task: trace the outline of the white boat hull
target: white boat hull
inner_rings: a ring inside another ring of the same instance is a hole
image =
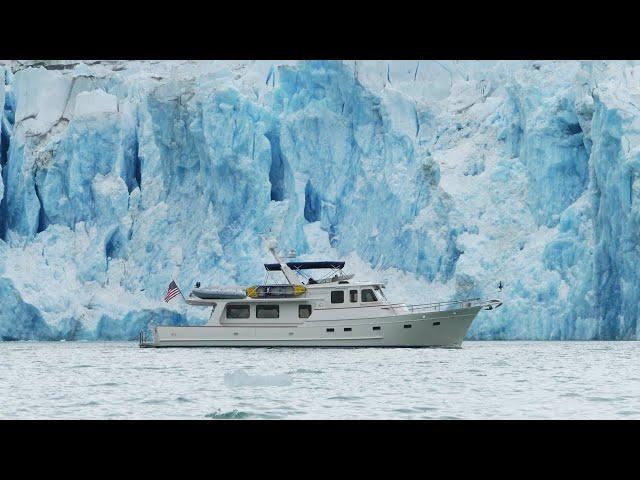
[[[471,307],[424,313],[413,313],[399,314],[386,317],[364,318],[324,321],[308,321],[298,325],[259,326],[255,325],[156,326],[154,330],[154,340],[148,344],[141,339],[140,347],[340,347],[457,347],[461,345],[469,327],[483,306],[475,305]]]

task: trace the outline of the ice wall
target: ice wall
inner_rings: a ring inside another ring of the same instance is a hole
[[[5,339],[132,339],[150,323],[177,324],[205,322],[208,313],[175,301],[167,306],[160,300],[172,277],[187,291],[194,282],[246,284],[262,279],[263,236],[276,236],[284,249],[295,248],[303,259],[342,258],[360,277],[385,281],[394,300],[420,303],[473,296],[495,297],[497,281],[505,283],[502,309],[481,313],[470,332],[469,338],[602,339],[638,339],[638,181],[638,109],[640,70],[631,62],[308,61],[304,62],[61,62],[13,62],[0,66],[2,126],[0,204],[0,298],[14,310],[0,317],[0,336]]]

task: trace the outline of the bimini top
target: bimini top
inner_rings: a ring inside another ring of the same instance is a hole
[[[287,262],[287,266],[293,270],[310,269],[342,269],[346,263],[343,261],[318,261],[316,262]],[[266,271],[277,271],[281,270],[281,266],[277,262],[272,264],[264,264]]]

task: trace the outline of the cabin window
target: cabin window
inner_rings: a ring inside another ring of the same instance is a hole
[[[350,290],[350,302],[354,303],[358,302],[358,290]]]
[[[377,301],[377,299],[372,289],[363,289],[361,293],[361,301],[364,302],[373,302]]]
[[[244,318],[250,318],[250,305],[227,305],[227,318],[239,319]]]
[[[344,291],[340,290],[338,291],[332,291],[331,294],[331,303],[344,303]]]
[[[256,318],[279,318],[279,305],[256,305]]]
[[[299,305],[299,318],[309,318],[311,314],[312,310],[312,309],[311,305]]]

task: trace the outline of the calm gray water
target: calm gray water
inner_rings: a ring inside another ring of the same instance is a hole
[[[0,418],[67,419],[205,419],[228,418],[273,419],[557,419],[640,418],[640,342],[465,342],[462,349],[141,349],[135,343],[61,343],[0,342]]]

